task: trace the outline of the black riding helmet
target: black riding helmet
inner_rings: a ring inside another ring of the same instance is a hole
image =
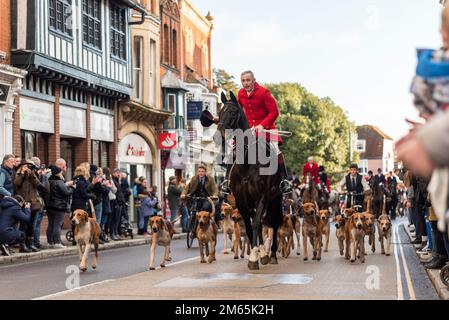
[[[209,112],[207,108],[203,111],[200,118],[200,121],[203,127],[209,127],[213,125],[215,123],[213,119],[214,119],[213,115]]]

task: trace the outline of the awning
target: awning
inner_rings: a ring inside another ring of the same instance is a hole
[[[161,80],[161,84],[162,88],[172,89],[176,89],[182,91],[188,92],[189,91],[182,80],[178,77],[177,77],[175,73],[170,70],[168,70],[166,74],[163,76]]]

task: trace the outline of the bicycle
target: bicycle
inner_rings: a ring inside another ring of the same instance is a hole
[[[189,247],[190,249],[196,236],[196,226],[197,228],[196,214],[198,210],[198,200],[208,200],[208,197],[200,196],[201,197],[191,196],[187,196],[186,200],[190,200],[191,204],[188,210],[187,232],[186,239],[188,249]],[[214,200],[215,197],[210,197],[211,200]]]
[[[354,202],[354,198],[357,196],[364,196],[364,193],[349,192],[340,192],[339,195],[341,196],[345,196],[344,199],[344,205],[346,206],[348,198],[346,197],[350,196],[350,198],[351,208],[358,212],[362,212],[358,210],[364,209],[363,208],[363,205],[355,205]]]

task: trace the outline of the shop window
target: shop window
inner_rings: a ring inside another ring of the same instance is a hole
[[[173,129],[175,128],[176,114],[176,95],[174,94],[169,94],[168,93],[167,98],[166,110],[174,114],[173,115],[173,116],[169,118],[169,119],[165,121],[165,128],[169,129]]]
[[[21,138],[22,152],[21,157],[24,159],[29,159],[36,156],[41,160],[41,164],[48,164],[48,134],[41,133],[37,132],[26,131],[22,130],[21,133]]]
[[[61,139],[60,146],[60,150],[61,158],[65,160],[67,166],[67,170],[65,174],[65,178],[68,180],[72,179],[75,168],[75,159],[74,148],[70,140],[66,139]]]
[[[99,167],[109,167],[109,153],[110,143],[94,140],[92,140],[92,164],[93,164]]]

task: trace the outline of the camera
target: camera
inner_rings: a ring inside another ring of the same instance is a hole
[[[26,166],[26,167],[33,171],[35,171],[39,168],[37,166],[33,164],[28,163],[24,165]]]

